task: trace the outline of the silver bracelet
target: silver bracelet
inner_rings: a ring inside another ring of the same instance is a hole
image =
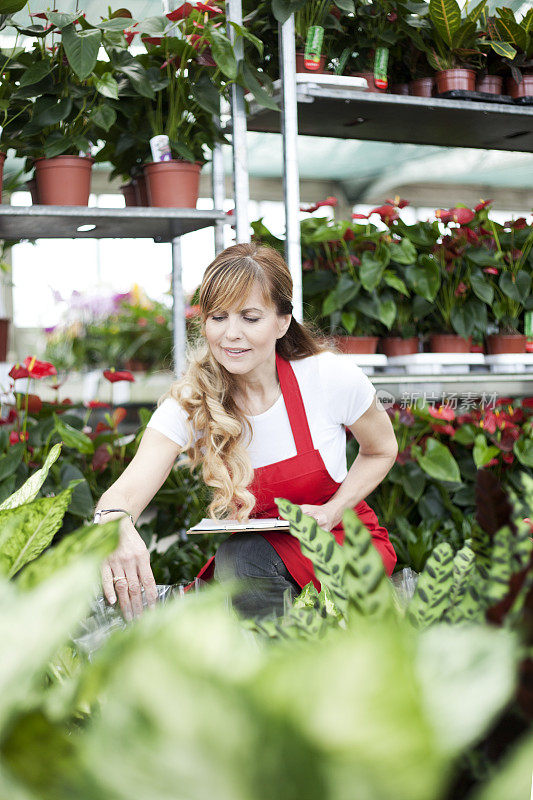
[[[130,519],[133,525],[135,525],[132,515],[127,511],[123,509],[99,509],[95,512],[93,520],[93,524],[96,524],[100,522],[100,518],[102,514],[112,513],[119,512],[127,515]]]

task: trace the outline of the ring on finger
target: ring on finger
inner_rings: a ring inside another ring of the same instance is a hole
[[[128,582],[126,577],[124,576],[113,577],[113,584],[117,584],[120,581],[122,581],[126,583],[127,586],[128,584]]]

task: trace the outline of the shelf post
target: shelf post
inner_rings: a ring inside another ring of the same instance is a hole
[[[185,303],[182,282],[182,262],[181,237],[177,237],[172,240],[172,273],[173,323],[172,329],[173,333],[173,350],[174,372],[177,379],[185,370],[186,342]]]
[[[283,186],[286,228],[285,256],[293,279],[293,315],[299,322],[303,319],[302,277],[299,208],[300,204],[298,160],[297,153],[298,122],[297,109],[295,46],[295,26],[294,17],[292,13],[285,23],[279,25],[280,72],[282,97],[282,136],[283,158]]]
[[[212,152],[212,189],[214,209],[222,210],[225,198],[225,181],[223,155],[221,142],[217,141]],[[218,255],[224,248],[225,243],[224,236],[224,221],[216,221],[214,228],[215,255]],[[220,128],[220,117],[215,115],[213,118],[215,126],[218,131]]]
[[[233,169],[233,185],[235,208],[236,243],[250,242],[249,205],[249,189],[246,134],[247,132],[244,93],[244,89],[233,82],[231,87],[232,137]],[[242,26],[242,0],[229,0],[226,4],[228,19]],[[244,45],[242,37],[237,37],[232,26],[228,24],[228,35],[234,47],[239,69],[243,60]]]

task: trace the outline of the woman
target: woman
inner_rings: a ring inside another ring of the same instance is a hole
[[[151,606],[157,596],[146,547],[133,524],[166,479],[177,456],[186,449],[193,465],[202,464],[204,482],[214,490],[209,512],[214,517],[246,518],[278,516],[274,497],[283,497],[297,503],[339,542],[343,542],[342,514],[352,507],[371,532],[373,543],[381,556],[389,576],[397,559],[387,534],[363,499],[383,480],[395,461],[398,445],[387,413],[376,405],[373,385],[352,360],[328,350],[292,317],[292,282],[288,266],[275,250],[254,244],[240,244],[227,248],[207,267],[198,296],[205,339],[190,356],[187,371],[162,399],[149,422],[132,462],[99,501],[99,510],[119,509],[102,518],[122,517],[119,547],[103,565],[103,588],[108,601],[116,602],[115,590],[126,618],[142,612],[141,585]],[[285,532],[231,534],[199,574],[202,579],[244,579],[247,583],[233,603],[247,617],[282,612],[285,590],[293,596],[311,580],[320,588],[310,561],[302,555],[299,540]],[[359,453],[348,473],[346,469],[346,426],[359,442]]]

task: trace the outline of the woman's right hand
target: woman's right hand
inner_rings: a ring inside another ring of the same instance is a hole
[[[143,610],[142,595],[143,587],[147,604],[152,608],[157,602],[157,589],[151,568],[149,552],[144,542],[128,518],[121,520],[119,531],[119,547],[107,558],[102,567],[102,583],[104,595],[110,604],[115,604],[118,596],[119,604],[125,619],[129,621],[135,616],[141,615]]]

